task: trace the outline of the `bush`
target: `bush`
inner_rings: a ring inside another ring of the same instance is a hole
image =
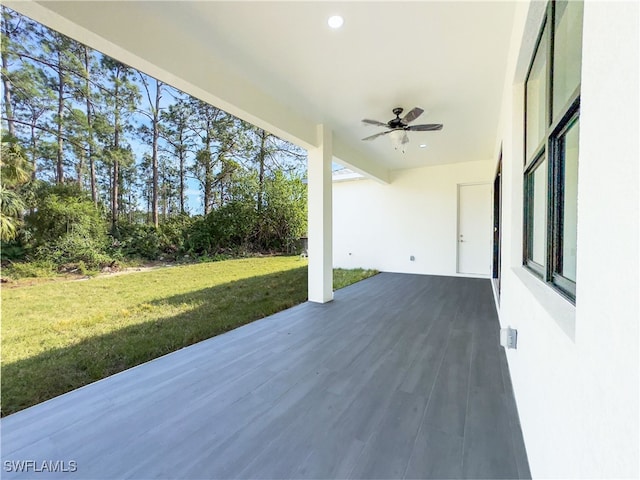
[[[233,201],[211,212],[207,216],[196,219],[188,230],[184,246],[187,251],[198,255],[214,255],[220,253],[238,253],[249,249],[254,231],[256,215],[253,205],[240,201]]]
[[[71,264],[78,265],[82,265],[84,269],[99,269],[105,266],[110,265],[114,262],[114,258],[106,253],[106,247],[104,243],[98,239],[95,239],[81,231],[77,231],[70,234],[65,235],[57,240],[41,246],[36,249],[35,253],[35,257],[40,260],[48,261],[60,266],[65,266]]]
[[[180,216],[170,217],[160,224],[159,228],[160,234],[160,249],[164,254],[173,255],[184,253],[186,246],[185,247],[186,236],[188,231],[194,223],[194,219],[186,215],[178,215]]]
[[[2,261],[11,261],[22,260],[25,258],[26,252],[24,248],[21,243],[14,241],[6,243],[2,242],[0,246],[0,256]]]
[[[101,214],[88,196],[74,185],[60,184],[62,185],[46,186],[38,193],[37,211],[26,217],[26,223],[32,234],[32,239],[36,246],[40,246],[57,241],[67,235],[77,233],[105,244],[107,230],[106,223]]]
[[[20,262],[12,263],[2,269],[3,271],[3,275],[13,278],[28,278],[51,277],[55,275],[57,268],[53,262],[45,260],[37,260],[39,261],[25,262]]]
[[[124,224],[120,224],[112,233],[114,239],[113,246],[118,253],[125,257],[139,257],[150,260],[156,260],[160,255],[161,251],[160,247],[161,243],[159,233],[154,226],[150,225]]]
[[[49,262],[59,266],[70,265],[79,265],[84,269],[98,269],[114,261],[107,253],[106,223],[101,214],[88,196],[75,185],[67,184],[46,185],[36,194],[39,199],[37,203],[37,210],[26,218],[26,224],[33,243],[34,259]]]
[[[306,232],[307,226],[306,191],[306,186],[301,179],[296,177],[288,178],[282,172],[276,171],[265,180],[264,204],[255,227],[255,248],[264,251],[272,251],[289,252],[295,249],[300,237]]]

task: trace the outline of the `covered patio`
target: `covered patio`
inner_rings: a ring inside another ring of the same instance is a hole
[[[200,2],[2,0],[4,5],[307,150],[309,266],[308,303],[122,373],[2,420],[2,460],[76,461],[80,478],[509,478],[533,476],[543,478],[639,478],[639,425],[638,178],[638,2],[542,1]],[[365,140],[382,129],[396,107],[425,109],[420,121],[445,125],[441,131],[413,131],[404,153],[385,139]],[[553,283],[559,263],[563,197],[568,191],[577,204],[567,256],[575,259],[575,296],[567,298]],[[460,218],[484,219],[493,244],[473,255],[496,280],[495,304],[490,279],[471,278],[459,259],[473,237],[462,230]],[[332,286],[332,267],[365,267],[387,272],[334,294]],[[580,127],[571,188],[560,181],[563,149],[569,120]],[[465,217],[461,189],[484,184],[487,198],[469,204],[494,208],[485,216],[478,209]],[[518,330],[518,348],[504,351],[498,345],[498,325]],[[333,162],[364,176],[364,180],[332,183]],[[558,110],[554,104],[564,70],[577,74]],[[540,272],[527,265],[533,230],[539,233]],[[335,31],[326,20],[338,13],[345,25]],[[539,165],[541,193],[528,166]],[[560,14],[575,3],[584,11],[579,15]],[[531,229],[532,211],[540,213],[538,229]],[[539,85],[538,103],[527,92]],[[534,161],[526,147],[539,145]],[[541,138],[528,130],[537,124]]]
[[[309,302],[160,358],[2,419],[2,464],[32,459],[38,468],[42,461],[76,462],[78,478],[525,478],[530,475],[504,351],[498,344],[499,325],[489,280],[451,277],[383,273],[337,292],[334,301],[325,305]],[[21,477],[4,469],[5,478]],[[37,476],[69,476],[61,472]],[[23,476],[33,477],[33,468]]]

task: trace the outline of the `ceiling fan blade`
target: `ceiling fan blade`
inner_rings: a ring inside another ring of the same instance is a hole
[[[388,126],[387,123],[385,123],[375,120],[367,119],[363,119],[362,121],[363,123],[373,125],[386,127]]]
[[[363,141],[367,141],[372,140],[380,136],[390,133],[395,130],[389,130],[387,131],[378,133],[362,139]]]
[[[407,124],[413,121],[421,115],[424,111],[424,110],[418,107],[415,107],[410,111],[402,118],[402,122],[406,124]]]
[[[443,126],[443,124],[423,124],[421,125],[416,125],[407,127],[406,129],[412,131],[433,131],[442,130]]]

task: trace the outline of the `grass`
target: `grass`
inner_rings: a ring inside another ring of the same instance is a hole
[[[297,257],[267,257],[234,260],[174,267],[110,277],[93,278],[85,281],[60,281],[24,287],[2,289],[2,416],[7,415],[165,354],[272,314],[305,301],[307,292],[307,262]],[[334,288],[340,288],[377,273],[370,270],[334,270]]]

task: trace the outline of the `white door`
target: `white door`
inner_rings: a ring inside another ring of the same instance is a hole
[[[458,185],[458,273],[478,275],[489,275],[491,262],[491,224],[492,218],[491,209],[492,205],[491,198],[491,184],[481,184]]]

